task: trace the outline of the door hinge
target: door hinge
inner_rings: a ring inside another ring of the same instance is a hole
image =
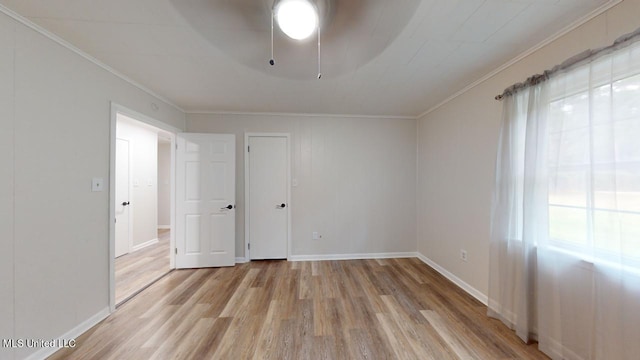
[[[248,250],[250,250],[250,242],[248,245]]]
[[[177,248],[174,249],[175,251],[176,256],[178,253],[178,249]]]
[[[246,151],[250,152],[250,146],[247,147],[248,150]]]

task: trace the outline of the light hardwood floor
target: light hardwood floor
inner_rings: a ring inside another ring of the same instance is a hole
[[[115,301],[117,305],[129,298],[148,285],[152,283],[170,271],[169,254],[169,246],[170,230],[158,230],[158,243],[151,245],[140,250],[115,258]]]
[[[126,303],[112,315],[77,339],[78,346],[74,350],[64,349],[53,355],[52,359],[350,359],[547,359],[534,345],[525,345],[503,324],[486,316],[486,307],[417,259],[392,259],[312,262],[262,261],[238,265],[230,268],[181,270],[172,272]]]

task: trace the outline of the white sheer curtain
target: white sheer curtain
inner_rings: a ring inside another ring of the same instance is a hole
[[[547,80],[521,87],[504,98],[503,120],[498,154],[492,225],[489,301],[489,315],[499,318],[509,326],[525,341],[538,340],[540,349],[555,359],[640,359],[640,43],[637,35],[576,64],[548,73]]]
[[[542,180],[546,169],[544,152],[547,112],[547,108],[535,104],[548,102],[547,84],[543,83],[522,90],[504,99],[503,120],[498,155],[496,183],[493,216],[490,271],[489,312],[491,316],[497,317],[514,329],[523,340],[536,339],[535,332],[537,320],[536,311],[536,246],[546,229],[546,222],[538,217],[546,215],[546,187]]]

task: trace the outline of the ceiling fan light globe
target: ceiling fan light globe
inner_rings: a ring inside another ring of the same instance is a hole
[[[312,35],[318,26],[318,14],[315,6],[306,0],[281,0],[277,6],[276,11],[276,19],[281,30],[289,37],[296,40],[303,40]]]

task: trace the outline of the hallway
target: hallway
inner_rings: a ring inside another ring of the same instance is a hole
[[[138,251],[126,254],[115,259],[115,278],[116,282],[115,297],[116,304],[119,304],[134,295],[143,288],[147,286],[166,274],[169,270],[169,249],[170,229],[158,230],[158,243],[152,245]]]

